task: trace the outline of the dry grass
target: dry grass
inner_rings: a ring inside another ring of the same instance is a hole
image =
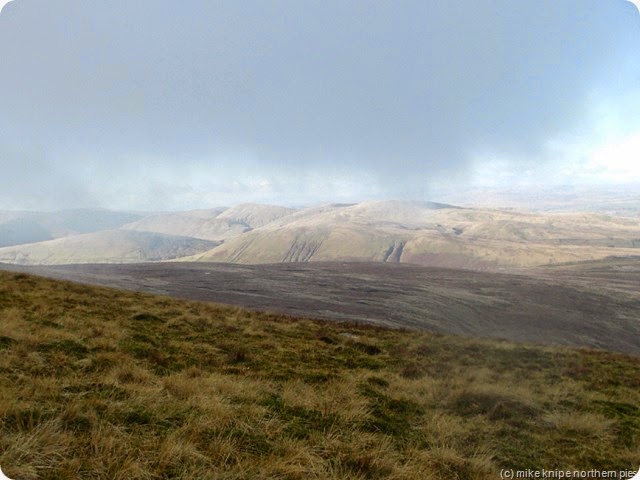
[[[270,314],[47,280],[20,274],[0,273],[0,466],[15,479],[157,479],[161,478],[206,479],[355,479],[496,478],[500,468],[575,468],[630,469],[640,465],[640,361],[636,358],[596,351],[525,347],[504,342],[474,341],[455,337],[290,319]]]

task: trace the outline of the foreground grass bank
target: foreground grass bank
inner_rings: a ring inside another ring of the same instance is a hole
[[[640,466],[640,359],[602,352],[534,347],[429,334],[299,320],[214,305],[92,287],[0,271],[0,467],[14,479],[136,479],[179,478],[190,479],[319,478],[474,479],[497,478],[501,468],[628,469]]]

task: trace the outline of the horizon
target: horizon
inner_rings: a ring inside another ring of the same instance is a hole
[[[623,196],[630,194],[640,199],[640,181],[615,184],[576,184],[499,186],[491,185],[466,185],[463,191],[457,186],[447,186],[433,189],[434,194],[425,198],[412,198],[397,196],[372,195],[343,198],[324,197],[309,199],[305,202],[287,201],[264,201],[236,198],[224,203],[201,203],[161,209],[157,208],[142,209],[138,208],[113,208],[98,205],[74,206],[46,209],[38,209],[0,208],[0,212],[50,213],[66,211],[103,211],[145,213],[164,213],[231,208],[243,205],[275,206],[300,209],[325,205],[340,204],[352,205],[371,202],[434,203],[450,204],[454,206],[461,204],[473,204],[481,207],[483,203],[482,195],[495,195],[507,202],[503,207],[509,208],[508,199],[515,196],[541,203],[550,199],[538,197],[541,193],[558,197],[569,194],[578,196],[583,200],[600,195]],[[532,210],[537,208],[536,203],[531,203]]]
[[[633,196],[629,201],[634,204],[640,202],[640,183],[609,184],[601,185],[540,185],[519,187],[469,186],[462,194],[454,188],[442,189],[432,197],[424,199],[374,196],[345,199],[335,199],[327,198],[305,202],[275,202],[246,201],[242,199],[225,203],[210,204],[161,209],[114,208],[99,206],[83,206],[47,209],[14,209],[0,208],[0,213],[13,213],[46,214],[66,212],[99,211],[150,215],[212,210],[221,208],[229,209],[245,205],[272,206],[296,209],[304,209],[332,205],[340,205],[351,206],[366,203],[385,202],[441,204],[457,208],[514,209],[536,211],[544,211],[550,209],[545,207],[549,202],[557,201],[567,195],[577,196],[578,202],[586,202],[601,195],[605,196],[605,204],[610,201],[610,206],[619,205],[620,197]],[[562,208],[557,204],[557,210],[588,212],[593,211],[579,206],[566,204]],[[541,192],[548,196],[541,199]],[[527,208],[523,207],[522,202],[527,202]],[[488,194],[491,200],[486,200]]]

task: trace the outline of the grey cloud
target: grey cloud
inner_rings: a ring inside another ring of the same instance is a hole
[[[179,173],[190,169],[205,175],[223,175],[214,184],[233,183],[243,171],[254,171],[275,181],[281,174],[344,171],[352,177],[360,171],[373,178],[371,193],[420,195],[425,184],[466,172],[475,153],[489,152],[516,159],[543,156],[547,140],[575,130],[588,133],[589,100],[594,91],[605,92],[611,102],[620,102],[625,92],[638,88],[640,37],[638,10],[624,0],[522,1],[504,0],[365,2],[329,1],[277,1],[271,2],[138,0],[134,1],[14,0],[0,14],[0,167],[9,174],[0,181],[0,204],[40,201],[55,204],[52,177],[64,192],[57,203],[100,201],[125,188],[135,200],[136,185],[161,182],[169,170],[180,190],[190,181]],[[141,174],[135,157],[158,159]],[[46,152],[44,161],[19,152],[34,149]]]

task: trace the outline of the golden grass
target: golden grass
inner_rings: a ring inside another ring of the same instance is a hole
[[[640,359],[597,351],[543,348],[430,334],[294,319],[228,307],[111,290],[0,272],[0,466],[13,479],[159,479],[244,479],[267,478],[290,479],[473,479],[496,478],[501,468],[573,468],[632,469],[640,465]]]

